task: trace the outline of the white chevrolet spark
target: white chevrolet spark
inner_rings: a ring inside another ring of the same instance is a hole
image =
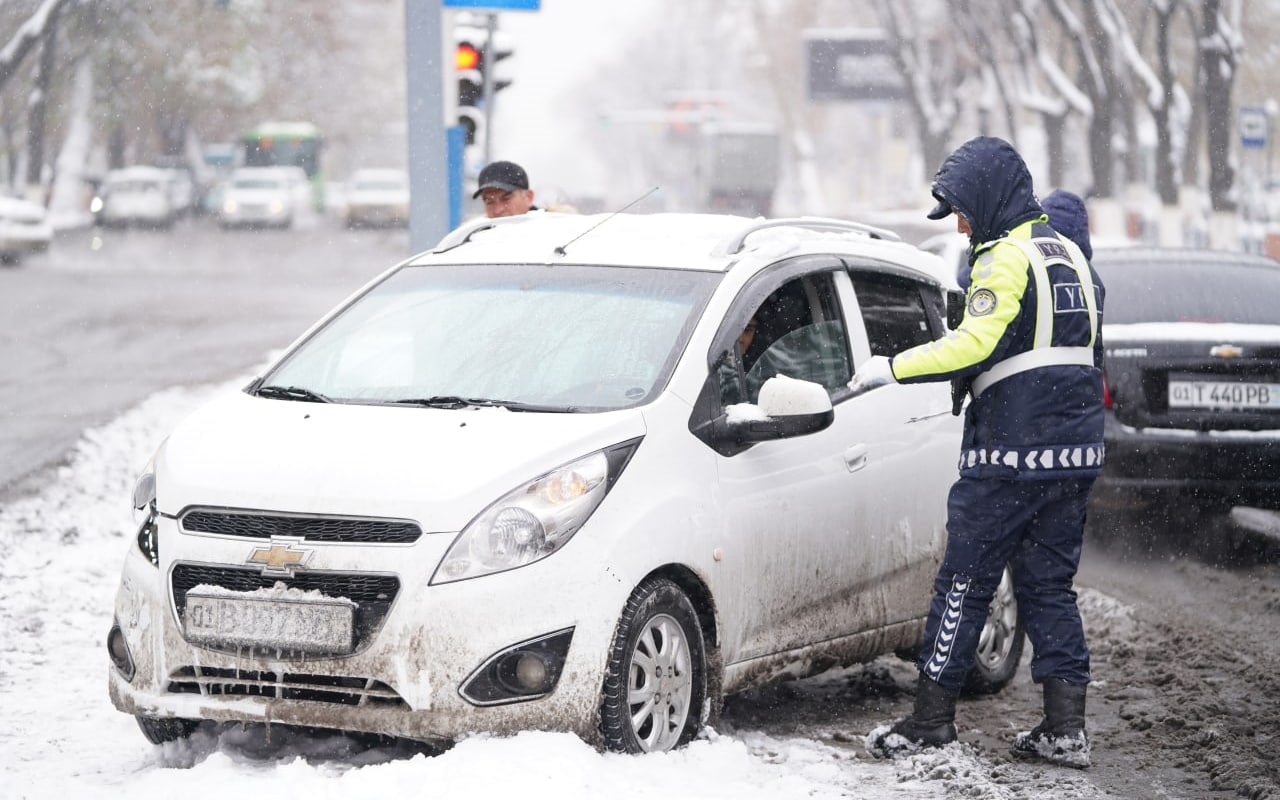
[[[960,431],[946,384],[891,385],[854,397],[846,385],[857,364],[943,334],[952,269],[886,231],[845,221],[672,214],[589,216],[537,213],[473,223],[376,278],[314,326],[247,386],[197,411],[170,434],[140,477],[134,499],[142,523],[128,550],[109,637],[110,697],[156,743],[184,737],[202,723],[263,723],[365,732],[445,744],[471,732],[570,731],[601,748],[630,752],[668,750],[715,724],[725,694],[917,647],[945,534],[945,495],[955,477]],[[971,688],[994,692],[1014,676],[1024,639],[1007,585],[995,602]]]

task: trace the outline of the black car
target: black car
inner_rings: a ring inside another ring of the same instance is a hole
[[[1093,264],[1107,288],[1102,335],[1105,344],[1106,460],[1103,474],[1096,485],[1092,528],[1105,535],[1116,511],[1161,512],[1170,529],[1196,536],[1210,529],[1196,522],[1239,506],[1280,509],[1280,262],[1265,257],[1239,253],[1170,248],[1123,247],[1094,250]]]

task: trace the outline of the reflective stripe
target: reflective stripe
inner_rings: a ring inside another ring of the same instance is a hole
[[[976,377],[972,383],[972,394],[975,399],[992,384],[1018,373],[1042,367],[1075,365],[1086,366],[1094,366],[1094,356],[1093,349],[1089,347],[1045,347],[1021,353],[1001,361],[990,369]]]

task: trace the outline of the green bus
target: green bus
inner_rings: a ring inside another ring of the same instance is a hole
[[[324,188],[320,159],[323,140],[318,127],[311,122],[288,122],[270,121],[262,123],[241,135],[241,163],[247,167],[296,166],[302,168],[311,182],[317,208],[323,207]]]

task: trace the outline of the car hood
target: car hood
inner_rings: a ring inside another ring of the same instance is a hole
[[[456,531],[501,495],[565,462],[645,433],[644,417],[638,409],[596,414],[547,414],[488,408],[444,409],[294,402],[255,397],[238,391],[210,403],[177,426],[156,457],[157,501],[161,512],[175,515],[194,505],[289,512],[418,519],[426,531]]]

